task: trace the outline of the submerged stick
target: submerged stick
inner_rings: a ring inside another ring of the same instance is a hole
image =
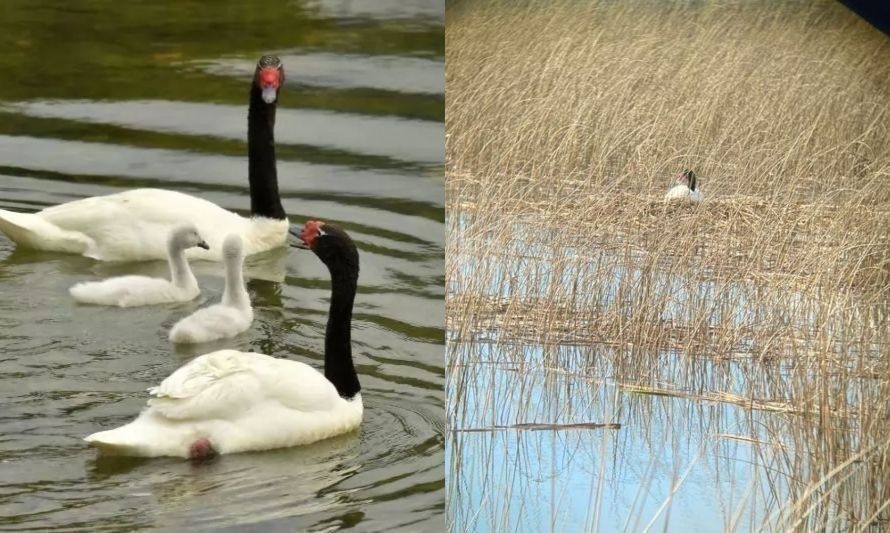
[[[456,428],[452,430],[455,432],[490,432],[510,430],[529,430],[533,431],[550,430],[555,431],[571,429],[609,429],[616,430],[621,428],[621,424],[617,423],[604,423],[582,422],[578,423],[559,424],[555,423],[521,423],[509,425],[499,425],[483,428]]]

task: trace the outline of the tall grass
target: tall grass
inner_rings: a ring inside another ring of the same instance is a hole
[[[890,515],[890,245],[890,40],[834,2],[489,2],[451,3],[446,13],[446,143],[448,230],[449,423],[463,427],[466,374],[475,370],[464,346],[493,338],[497,344],[611,346],[609,365],[592,365],[600,375],[630,391],[644,391],[771,411],[769,432],[785,452],[769,456],[788,482],[775,494],[758,527],[781,529],[852,529],[887,526]],[[701,205],[665,205],[661,200],[674,172],[695,168],[706,199]],[[550,369],[560,361],[542,361]]]

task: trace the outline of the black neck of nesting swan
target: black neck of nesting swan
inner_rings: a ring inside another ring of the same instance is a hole
[[[351,322],[353,305],[357,287],[357,273],[351,272],[342,272],[336,268],[330,268],[332,281],[332,293],[325,339],[325,376],[335,387],[342,398],[350,399],[360,392],[361,388],[352,358],[351,347]]]
[[[249,179],[252,215],[276,219],[285,219],[286,215],[281,204],[278,187],[274,135],[276,103],[266,104],[262,98],[260,89],[254,83],[251,90],[248,117],[248,137]]]

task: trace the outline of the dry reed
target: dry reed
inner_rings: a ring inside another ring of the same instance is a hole
[[[793,479],[774,496],[759,527],[800,530],[885,528],[890,520],[890,242],[890,41],[835,2],[563,2],[559,3],[494,1],[452,3],[446,13],[447,322],[449,334],[449,422],[462,428],[466,375],[477,363],[462,346],[485,341],[506,345],[608,347],[611,361],[592,363],[589,377],[608,377],[628,391],[657,393],[776,411],[769,430],[782,451],[770,453],[770,464]],[[701,205],[665,205],[661,200],[674,172],[695,168],[706,199]],[[737,438],[760,442],[754,433]]]

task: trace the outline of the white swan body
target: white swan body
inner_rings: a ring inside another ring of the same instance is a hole
[[[702,199],[702,193],[697,187],[697,177],[694,171],[686,169],[675,175],[676,183],[665,195],[664,200],[668,202],[675,201],[700,202]]]
[[[351,353],[351,321],[359,271],[359,254],[351,238],[339,227],[308,220],[298,238],[328,266],[332,282],[330,306],[325,334],[324,375],[302,363],[255,353],[222,350],[200,356],[178,369],[158,386],[148,390],[153,397],[135,421],[118,428],[89,435],[85,440],[106,453],[136,456],[174,456],[200,459],[219,453],[231,453],[303,445],[351,431],[359,427],[363,414],[361,389]]]
[[[217,304],[212,306],[198,310],[176,323],[169,333],[169,340],[174,343],[181,344],[193,344],[209,342],[233,337],[249,329],[253,319],[252,309],[238,309],[221,304]]]
[[[40,250],[73,253],[104,261],[136,261],[166,258],[166,240],[171,230],[184,222],[193,224],[209,245],[209,250],[191,249],[186,253],[188,258],[220,261],[222,244],[226,235],[234,233],[242,237],[247,256],[283,246],[286,242],[289,224],[287,220],[261,217],[246,218],[200,198],[173,191],[160,189],[135,189],[110,195],[86,198],[51,207],[33,214],[19,213],[0,209],[0,230],[19,245]]]
[[[194,443],[207,439],[216,453],[232,453],[304,445],[351,431],[359,427],[364,412],[360,393],[348,400],[341,397],[334,386],[321,373],[303,363],[256,353],[222,350],[200,356],[178,369],[159,385],[149,390],[152,396],[146,409],[132,422],[119,428],[92,434],[84,440],[108,453],[148,457],[164,456],[191,457]]]
[[[664,197],[665,201],[681,201],[700,202],[702,199],[702,195],[700,190],[691,191],[687,185],[679,184],[671,188]]]
[[[87,304],[126,307],[131,307],[189,301],[197,297],[200,293],[200,289],[197,285],[179,288],[168,280],[134,275],[111,278],[98,282],[86,282],[77,284],[69,289],[70,294],[79,302]]]
[[[284,80],[284,70],[279,57],[263,55],[258,62],[252,83],[248,111],[248,177],[250,188],[252,218],[246,218],[202,199],[174,191],[158,189],[136,189],[110,195],[86,198],[51,207],[35,213],[20,213],[0,209],[0,231],[20,246],[46,251],[71,253],[105,261],[134,261],[166,258],[165,239],[176,224],[192,223],[210,245],[210,250],[188,250],[188,258],[221,261],[222,240],[229,234],[238,234],[244,242],[246,256],[285,246],[289,228],[278,190],[274,134],[275,114],[278,92]]]
[[[133,275],[116,277],[96,282],[85,282],[76,284],[68,290],[77,302],[90,304],[129,307],[189,301],[197,297],[201,293],[197,281],[185,257],[185,250],[193,247],[208,248],[206,244],[192,225],[185,225],[174,229],[170,234],[167,246],[171,276],[171,280]]]
[[[242,268],[244,256],[240,237],[236,234],[227,236],[222,246],[226,273],[225,287],[221,303],[197,311],[177,322],[171,330],[169,336],[170,341],[176,343],[200,343],[233,337],[249,328],[253,320],[253,312],[242,274]]]

